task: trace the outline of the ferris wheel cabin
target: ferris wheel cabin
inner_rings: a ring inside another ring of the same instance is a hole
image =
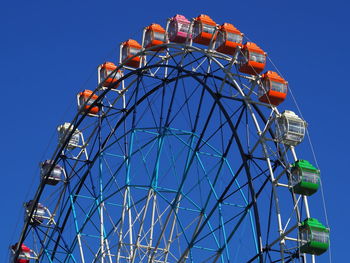
[[[65,122],[64,124],[57,127],[58,134],[59,144],[62,145],[64,144],[66,139],[70,132],[72,132],[74,129],[74,125],[71,125],[71,123]],[[66,146],[67,149],[71,150],[79,146],[80,139],[81,133],[78,129],[76,129],[70,139]]]
[[[327,251],[329,246],[329,236],[330,232],[328,228],[327,228],[315,218],[309,218],[304,220],[299,228],[300,244],[300,252],[309,254],[320,255]]]
[[[38,203],[34,209],[32,216],[29,221],[29,224],[34,226],[41,225],[43,222],[44,221],[46,212],[45,211],[45,207],[40,203]],[[25,203],[25,220],[28,220],[29,216],[30,218],[30,214],[33,204],[34,204],[33,200],[28,201],[30,202]]]
[[[207,15],[202,15],[204,14],[200,15],[194,19],[193,30],[193,42],[199,44],[205,45],[208,46],[212,40],[214,41],[216,37],[216,23]]]
[[[138,68],[140,65],[140,60],[141,60],[140,56],[134,56],[137,54],[142,51],[142,47],[137,41],[130,39],[122,43],[121,48],[121,59],[125,66],[128,66],[134,68]]]
[[[288,82],[278,75],[276,72],[272,71],[268,71],[262,75],[261,85],[259,86],[258,91],[259,101],[277,106],[282,103],[285,99],[287,94],[288,86]]]
[[[280,142],[286,145],[293,146],[295,146],[299,144],[303,139],[305,135],[305,131],[306,129],[307,123],[299,117],[293,111],[285,110],[277,119],[276,133],[279,141]]]
[[[16,261],[14,258],[17,246],[17,243],[11,246],[11,256],[10,263],[28,263],[30,262],[31,254],[31,249],[25,245],[23,243],[19,249],[18,259],[17,257]]]
[[[264,69],[266,64],[266,53],[259,47],[254,43],[250,42],[247,42],[247,43],[243,45],[242,52],[241,56],[240,57],[241,63],[239,69],[240,72],[252,75],[257,75],[261,73]]]
[[[219,52],[230,55],[233,55],[237,47],[242,47],[243,35],[240,31],[231,24],[229,23],[225,23],[219,27],[219,29],[216,41],[216,50]]]
[[[91,107],[91,106],[98,98],[99,97],[95,94],[93,94],[93,91],[89,90],[84,90],[84,91],[79,93],[78,96],[78,108],[81,112],[83,114],[86,112],[91,116],[98,114],[99,110],[99,106],[95,106]]]
[[[185,16],[177,14],[173,17],[170,20],[168,31],[169,36],[169,40],[172,42],[181,43],[185,43],[187,39],[192,39],[192,34],[188,31],[190,31],[190,22]]]
[[[57,164],[52,168],[53,164],[53,161],[51,160],[46,160],[40,164],[40,170],[41,180],[45,180],[45,183],[49,185],[57,185],[61,180],[62,175],[63,171],[63,168]],[[49,175],[48,174],[51,168],[52,169],[51,171]]]
[[[154,23],[149,26],[145,28],[144,45],[142,45],[146,48],[150,48],[154,46],[160,45],[166,43],[166,32],[164,28],[158,24],[154,24]],[[153,51],[159,51],[165,49],[163,48],[159,48],[157,49],[153,49]]]
[[[105,62],[105,63],[99,66],[98,69],[98,74],[99,84],[101,84],[105,87],[106,87],[118,81],[121,77],[121,71],[119,70],[115,72],[114,72],[117,68],[117,67],[114,63],[110,62]],[[118,85],[117,84],[114,88],[118,87]]]
[[[298,160],[292,165],[290,182],[289,183],[292,191],[297,194],[305,195],[309,196],[313,194],[318,190],[320,183],[320,171],[312,165],[312,164],[305,160]]]

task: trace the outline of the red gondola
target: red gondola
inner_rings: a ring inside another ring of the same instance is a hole
[[[258,91],[259,97],[259,101],[277,106],[285,100],[287,93],[288,86],[288,82],[278,75],[276,72],[272,71],[268,71],[262,75],[262,82],[260,86]]]
[[[16,244],[11,246],[11,263],[28,263],[30,262],[31,254],[31,249],[23,244],[21,246],[19,249],[19,253],[17,258],[18,259],[14,260],[15,251],[17,247],[17,242]]]
[[[266,53],[259,47],[254,43],[250,42],[247,42],[244,46],[243,44],[242,52],[243,56],[241,56],[241,64],[239,70],[240,72],[253,75],[257,75],[263,71],[266,63]]]

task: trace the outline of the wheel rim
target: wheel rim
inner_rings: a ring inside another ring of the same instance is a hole
[[[261,132],[260,126],[265,127],[273,140],[275,136],[265,115],[268,110],[271,117],[278,114],[277,108],[253,102],[255,81],[237,73],[231,74],[232,61],[197,48],[168,44],[167,58],[158,58],[159,54],[146,50],[148,60],[143,68],[127,73],[120,81],[125,89],[121,92],[115,92],[111,86],[107,91],[97,87],[95,93],[100,95],[97,103],[104,105],[104,114],[96,118],[87,118],[77,115],[72,123],[84,133],[88,145],[76,155],[69,157],[67,151],[62,156],[63,145],[57,149],[53,159],[64,166],[67,180],[50,198],[42,185],[36,196],[51,199],[51,208],[56,220],[48,225],[29,228],[35,237],[40,257],[65,262],[85,261],[108,262],[116,259],[134,262],[163,262],[186,261],[192,262],[213,261],[273,261],[277,258],[291,258],[298,254],[298,249],[290,250],[284,244],[283,234],[269,236],[271,227],[276,228],[278,218],[281,214],[275,187],[271,182],[271,174],[288,166],[287,157],[277,143],[255,138],[255,144],[267,148],[257,154],[250,151],[251,129],[243,126],[252,123],[255,131]],[[291,203],[295,224],[300,223],[300,210],[295,208],[303,205],[292,193]],[[258,209],[258,200],[269,200],[269,209]],[[65,232],[69,225],[76,227],[70,239]],[[273,205],[277,211],[277,219],[271,219]],[[268,246],[276,236],[280,240],[272,246]],[[197,184],[187,177],[194,175],[197,179]],[[239,163],[231,156],[240,156]],[[256,164],[260,157],[264,165]],[[262,196],[268,192],[272,195],[268,198]],[[105,220],[113,214],[113,221]],[[184,103],[176,98],[186,98]],[[266,235],[261,229],[268,230]],[[265,215],[269,218],[261,220]]]

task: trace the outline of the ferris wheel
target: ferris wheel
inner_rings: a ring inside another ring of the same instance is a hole
[[[267,54],[256,43],[244,42],[244,35],[230,23],[218,25],[206,14],[190,20],[179,14],[167,20],[166,28],[154,23],[144,29],[141,44],[131,39],[120,44],[119,63],[106,62],[98,67],[98,86],[81,92],[77,96],[78,112],[72,121],[58,125],[58,145],[51,158],[41,163],[41,178],[36,195],[25,203],[25,221],[19,240],[11,249],[11,262],[27,263],[32,262],[294,262],[316,262],[316,256],[326,252],[329,246],[329,229],[311,215],[308,199],[319,189],[321,172],[309,162],[296,155],[296,149],[305,136],[307,122],[290,110],[279,112],[278,107],[287,97],[288,82],[277,73],[267,69]]]

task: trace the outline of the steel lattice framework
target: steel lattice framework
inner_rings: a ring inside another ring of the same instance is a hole
[[[94,91],[99,97],[90,107],[99,105],[102,111],[94,118],[80,111],[71,122],[71,131],[56,149],[51,160],[64,168],[65,179],[54,187],[48,186],[42,181],[33,200],[44,204],[48,212],[43,224],[33,226],[26,222],[22,232],[20,243],[24,241],[36,252],[36,262],[286,262],[306,262],[307,256],[298,252],[298,226],[303,219],[310,216],[306,197],[292,193],[288,187],[290,162],[297,161],[295,150],[278,142],[275,132],[275,122],[280,113],[276,107],[258,102],[257,95],[258,77],[243,75],[237,71],[238,48],[234,57],[188,45],[168,43],[163,51],[144,50],[137,55],[142,57],[142,67],[135,69],[124,67],[122,63],[118,68],[124,70],[123,76],[110,87],[98,86]],[[80,146],[74,149],[67,149],[67,144],[77,128],[83,136]]]

